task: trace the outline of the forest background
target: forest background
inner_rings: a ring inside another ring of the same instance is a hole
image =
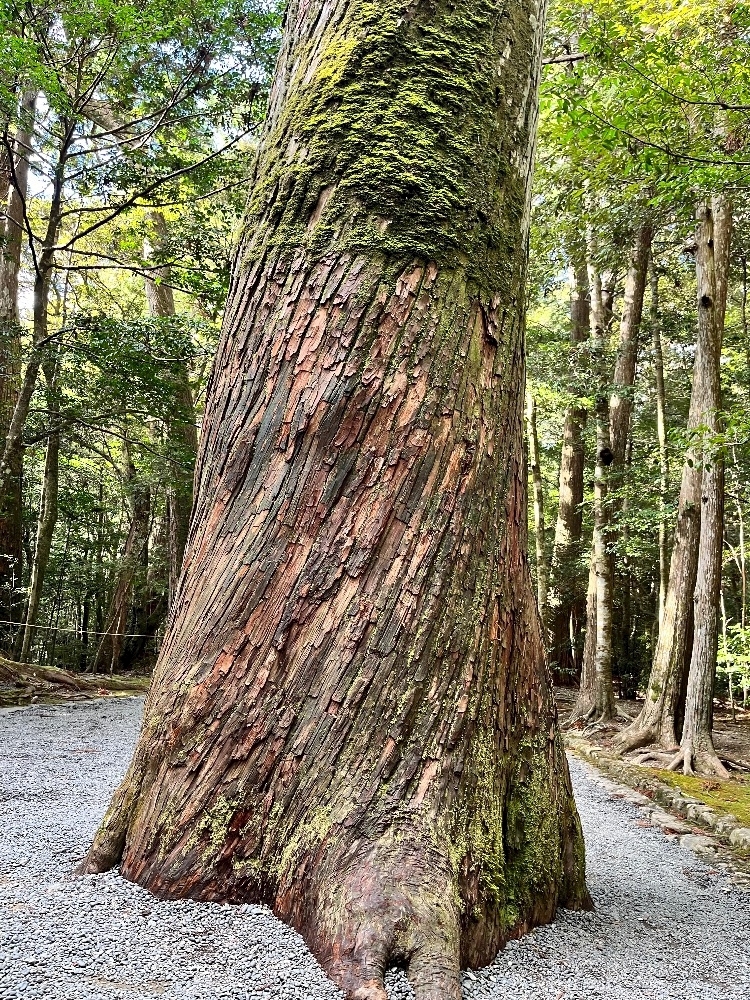
[[[710,734],[713,689],[744,702],[750,698],[750,657],[745,532],[750,454],[750,346],[747,311],[750,153],[750,4],[718,2],[559,1],[548,18],[530,253],[527,345],[531,552],[552,670],[559,682],[582,685],[576,715],[589,722],[615,714],[614,698],[648,690],[660,707],[658,725],[644,718],[629,744],[677,741],[688,702]],[[239,228],[282,20],[281,5],[256,0],[14,3],[0,0],[0,237],[0,638],[9,658],[98,673],[149,672],[179,576],[189,516],[197,436]],[[671,707],[663,702],[664,677],[676,690]],[[701,766],[716,770],[709,745]],[[689,696],[688,676],[703,684]]]

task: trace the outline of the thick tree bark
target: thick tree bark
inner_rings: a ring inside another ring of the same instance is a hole
[[[567,407],[564,421],[559,480],[559,500],[551,565],[549,602],[550,612],[550,659],[553,672],[560,681],[578,676],[579,668],[575,639],[582,628],[584,609],[578,590],[580,552],[582,532],[582,508],[584,493],[584,450],[582,433],[587,417],[586,409],[576,400]],[[573,268],[570,307],[571,365],[578,364],[577,354],[580,346],[589,336],[589,298],[587,269],[584,262]],[[577,378],[571,388],[573,396],[578,395]]]
[[[702,465],[699,447],[690,446],[684,462],[664,614],[643,708],[636,719],[614,742],[621,753],[655,743],[668,750],[677,747],[682,703],[685,693],[686,667],[691,661],[691,649],[695,647],[694,633],[700,626],[695,619],[693,602],[696,589],[701,525],[702,487]],[[726,288],[717,284],[709,322],[699,297],[698,328],[688,424],[688,433],[694,432],[716,416],[716,391],[712,384],[712,366],[719,364],[715,356],[715,327],[719,329],[719,355],[726,303]],[[729,238],[719,247],[701,248],[706,237],[699,227],[695,253],[713,253],[712,266],[727,280]],[[699,289],[704,280],[699,259],[697,265]],[[716,263],[719,251],[723,257]]]
[[[4,239],[0,254],[0,443],[6,441],[18,398],[21,373],[21,331],[18,306],[18,283],[25,226],[24,217],[37,92],[28,92],[21,101],[21,123],[16,133],[14,143],[15,156],[12,171],[7,158],[3,186],[8,204],[3,230]],[[2,598],[3,616],[13,620],[16,603],[14,588],[19,585],[22,571],[22,512],[21,489],[23,453],[19,447],[9,457],[9,470],[0,490],[0,594]],[[5,626],[0,626],[0,635],[5,635],[6,645],[10,637]]]
[[[173,390],[174,402],[174,415],[167,427],[169,452],[174,464],[167,494],[169,532],[168,547],[169,557],[168,602],[170,607],[174,599],[183,562],[193,501],[193,484],[198,441],[197,436],[195,407],[186,361],[179,360],[170,362],[167,378]],[[164,265],[146,279],[145,284],[150,315],[162,318],[174,317],[176,313],[170,268]],[[149,214],[155,237],[154,243],[160,247],[164,244],[167,234],[166,222],[162,212],[154,211]]]
[[[553,916],[556,905],[584,906],[583,845],[556,720],[527,559],[526,467],[523,445],[523,290],[542,10],[529,2],[432,4],[292,1],[222,337],[213,373],[197,466],[197,498],[183,571],[133,761],[83,866],[93,872],[121,862],[121,872],[161,896],[264,901],[301,932],[325,969],[351,999],[385,1000],[382,971],[393,960],[406,962],[419,1000],[459,999],[459,963],[484,964],[506,938]]]
[[[714,685],[717,659],[723,546],[725,465],[723,453],[711,441],[722,433],[720,372],[732,226],[732,207],[725,197],[717,197],[699,206],[696,259],[698,339],[705,346],[702,355],[705,366],[704,425],[707,432],[702,454],[701,517],[696,584],[694,598],[694,632],[680,751],[670,766],[675,768],[682,764],[685,773],[697,772],[728,777],[728,772],[716,754],[712,738]]]
[[[534,520],[536,567],[537,601],[544,632],[547,622],[547,599],[549,574],[545,542],[544,493],[542,478],[536,418],[536,403],[532,393],[527,393],[527,436],[529,448],[529,459],[532,476],[534,500]]]

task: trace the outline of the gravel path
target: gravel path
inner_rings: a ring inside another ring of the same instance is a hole
[[[101,1000],[163,997],[196,1000],[260,998],[278,1000],[341,1000],[297,935],[261,907],[159,902],[114,874],[81,878],[71,876],[127,763],[140,719],[142,701],[127,699],[0,713],[0,998],[32,1000]],[[640,814],[633,806],[609,796],[590,771],[574,760],[573,773],[588,846],[589,885],[598,908],[595,914],[560,913],[557,922],[509,945],[490,968],[464,976],[465,999],[562,1000],[749,1000],[750,990],[750,896],[659,831],[636,826]],[[391,998],[410,995],[401,974],[390,975]]]

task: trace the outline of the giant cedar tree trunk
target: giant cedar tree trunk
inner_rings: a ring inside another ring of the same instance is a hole
[[[584,906],[583,845],[555,715],[526,554],[526,470],[523,447],[523,281],[542,11],[530,1],[415,5],[402,0],[295,3],[287,7],[286,31],[209,397],[198,460],[196,505],[182,575],[133,760],[83,866],[89,872],[121,864],[122,873],[163,897],[265,901],[299,930],[332,978],[352,997],[385,1000],[382,971],[392,959],[406,961],[420,1000],[460,997],[458,963],[481,964],[510,936],[553,916],[556,905]]]
[[[551,567],[548,605],[550,613],[549,650],[552,669],[558,680],[569,680],[577,675],[578,669],[575,639],[581,627],[584,609],[579,592],[579,562],[582,531],[582,506],[584,495],[584,450],[582,433],[587,417],[586,409],[575,398],[565,412],[559,476],[559,499]],[[588,273],[584,262],[579,262],[572,271],[570,307],[571,366],[577,366],[579,345],[589,337],[589,308]],[[578,396],[578,376],[573,376],[571,389],[572,395]]]

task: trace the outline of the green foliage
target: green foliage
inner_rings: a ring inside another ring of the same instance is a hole
[[[194,457],[171,428],[198,420],[227,289],[233,241],[243,206],[256,135],[263,119],[269,80],[279,40],[280,4],[263,0],[138,0],[35,0],[29,3],[0,0],[0,139],[9,150],[20,124],[31,130],[31,181],[25,206],[22,290],[46,272],[48,296],[20,295],[23,361],[29,356],[31,326],[50,337],[44,361],[57,372],[54,391],[43,380],[36,388],[24,432],[24,565],[7,594],[8,615],[18,620],[33,558],[47,437],[61,434],[59,510],[39,619],[33,655],[75,666],[90,664],[125,555],[124,547],[139,497],[149,497],[148,539],[138,558],[127,632],[154,634],[164,616],[169,531],[167,497],[191,476]],[[149,316],[143,280],[170,289],[175,315]],[[126,642],[128,663],[144,655],[144,645],[135,640]],[[20,101],[36,93],[36,112],[32,119]],[[185,383],[197,402],[197,413],[185,406]],[[156,235],[153,211],[160,211],[164,232]]]

